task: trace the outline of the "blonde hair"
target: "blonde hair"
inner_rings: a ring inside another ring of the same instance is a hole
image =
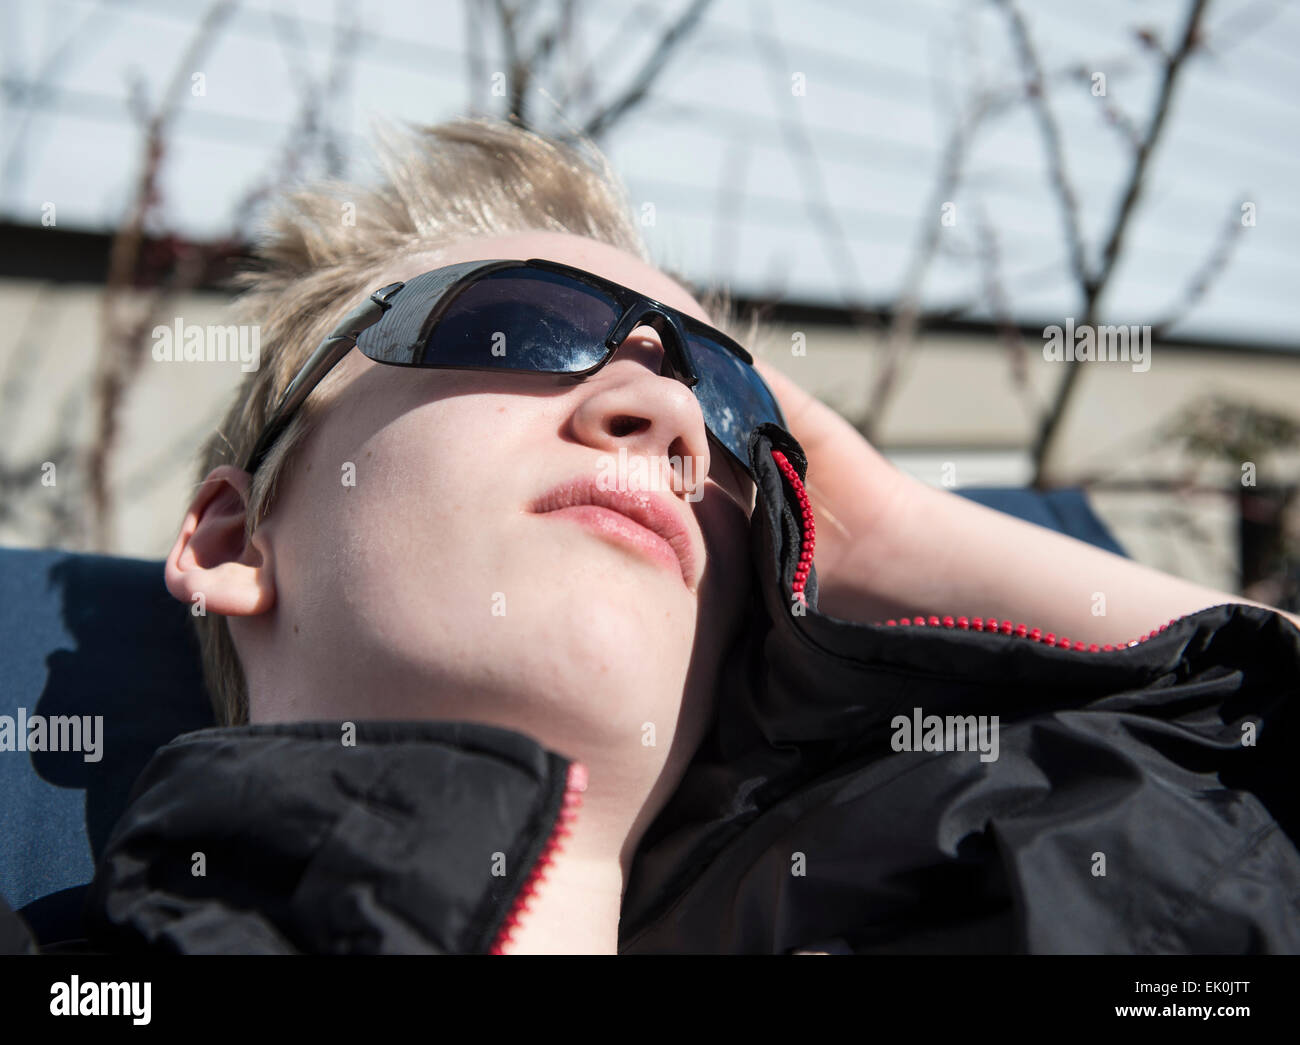
[[[258,267],[235,278],[242,293],[233,306],[243,322],[260,324],[262,365],[242,382],[220,426],[199,451],[198,483],[224,463],[242,468],[272,409],[302,364],[336,322],[372,290],[377,273],[399,258],[435,250],[461,239],[539,230],[571,233],[607,243],[649,262],[649,253],[631,214],[625,191],[602,154],[586,139],[569,146],[501,120],[467,119],[382,134],[377,155],[382,177],[376,187],[330,182],[290,193],[280,199],[254,252]],[[195,615],[206,683],[219,726],[247,724],[250,707],[246,680],[224,615]],[[253,476],[245,522],[246,543],[272,508],[277,485],[333,395],[337,368],[311,394]],[[724,291],[697,295],[718,327],[731,325],[731,303]]]

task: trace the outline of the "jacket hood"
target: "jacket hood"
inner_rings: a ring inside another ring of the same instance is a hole
[[[1117,651],[1087,652],[932,618],[924,626],[894,627],[845,622],[818,613],[816,571],[798,571],[808,533],[799,501],[807,459],[787,431],[765,424],[749,441],[759,491],[750,529],[755,585],[746,628],[725,664],[713,723],[674,794],[643,838],[624,891],[620,952],[783,953],[803,947],[853,951],[1189,951],[1300,950],[1300,927],[1289,898],[1300,892],[1299,807],[1288,758],[1300,740],[1294,701],[1300,679],[1300,631],[1272,611],[1229,604],[1184,617]],[[483,951],[492,949],[522,888],[517,876],[495,879],[482,873],[489,854],[515,869],[542,867],[572,788],[571,763],[523,735],[483,725],[430,723],[358,723],[358,745],[341,747],[337,723],[234,727],[186,734],[160,750],[140,778],[92,883],[86,913],[98,936],[122,946],[164,946],[176,950]],[[996,745],[977,752],[923,743],[935,718],[979,721]],[[910,750],[897,745],[902,721],[918,735]]]

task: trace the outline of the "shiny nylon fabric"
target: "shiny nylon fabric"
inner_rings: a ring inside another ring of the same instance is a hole
[[[844,622],[819,614],[811,578],[807,615],[792,614],[789,594],[801,538],[792,500],[770,454],[780,448],[803,477],[807,462],[786,432],[766,425],[750,441],[761,484],[752,535],[762,601],[727,669],[716,722],[674,796],[644,837],[625,896],[619,943],[622,953],[693,952],[782,953],[828,940],[854,952],[1048,952],[1099,953],[1300,951],[1300,863],[1295,758],[1300,749],[1300,631],[1274,612],[1237,604],[1210,608],[1180,619],[1153,639],[1111,653],[1064,650],[1015,636],[913,626],[892,628]],[[891,719],[917,707],[927,715],[999,715],[999,758],[984,763],[977,752],[893,751]],[[1254,723],[1256,744],[1242,745],[1245,722]]]
[[[86,900],[86,922],[94,949],[109,951],[155,949],[180,953],[233,954],[342,954],[485,953],[559,814],[569,763],[518,733],[472,722],[358,722],[353,747],[342,744],[340,722],[210,728],[182,735],[160,749],[135,784],[131,805],[113,831]],[[192,874],[194,852],[204,853],[203,875]],[[494,859],[510,874],[490,874]]]

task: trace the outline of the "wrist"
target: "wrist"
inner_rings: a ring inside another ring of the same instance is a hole
[[[817,526],[818,607],[823,613],[846,620],[868,623],[904,615],[914,609],[918,571],[913,558],[916,542],[909,539],[919,510],[923,514],[924,484],[899,470],[873,450],[869,451],[879,459],[872,466],[872,481],[862,487],[870,496],[859,496],[850,504],[826,506],[818,500],[814,486],[809,485]]]

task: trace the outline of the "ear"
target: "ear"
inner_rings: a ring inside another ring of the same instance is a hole
[[[180,532],[165,564],[165,584],[171,596],[190,604],[198,594],[202,596],[206,610],[227,616],[256,616],[274,607],[276,595],[270,546],[260,535],[245,545],[245,522],[251,478],[247,472],[230,465],[221,465],[209,473],[187,512]]]

